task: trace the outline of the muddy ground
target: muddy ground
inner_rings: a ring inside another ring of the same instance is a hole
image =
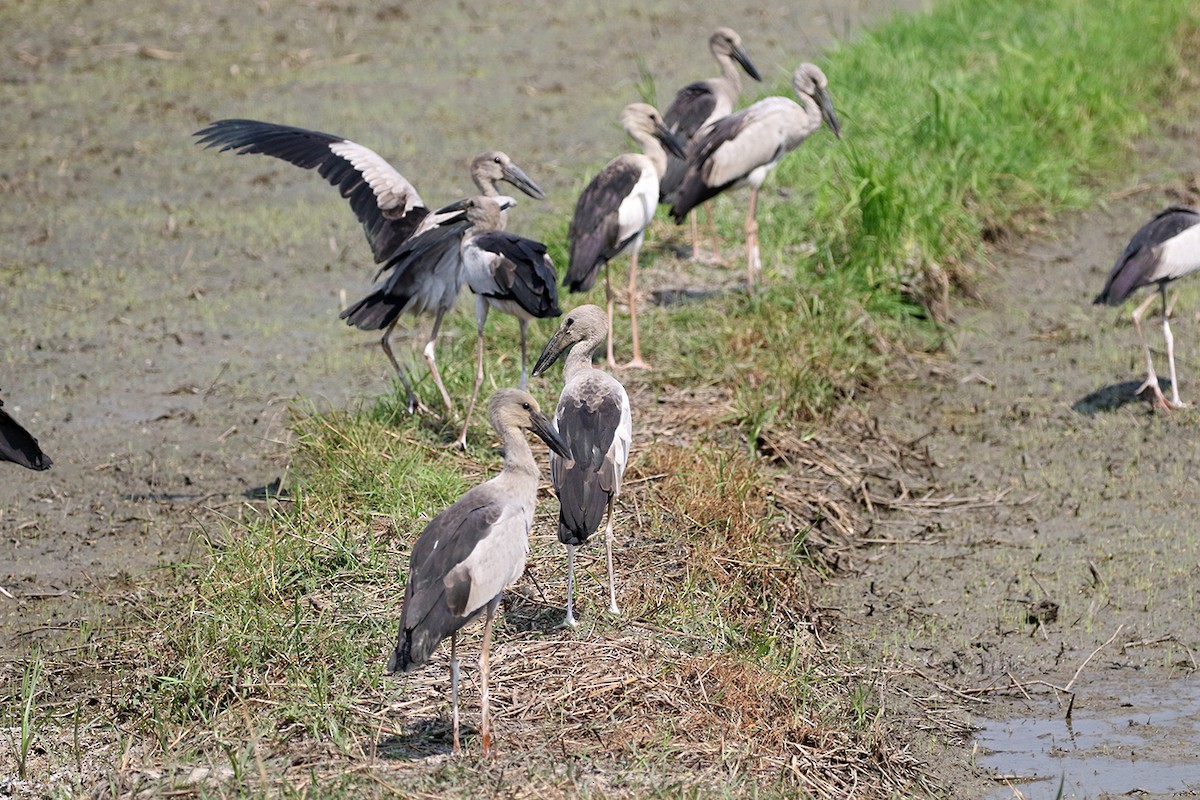
[[[466,161],[478,150],[501,146],[548,191],[546,204],[523,203],[530,229],[569,212],[583,175],[626,147],[614,115],[637,95],[638,52],[662,93],[713,70],[703,43],[715,24],[734,24],[763,75],[778,80],[823,44],[893,10],[921,7],[919,0],[721,4],[720,13],[666,3],[540,3],[515,11],[466,4],[123,3],[6,4],[0,12],[0,135],[0,382],[7,409],[34,430],[56,462],[51,472],[0,471],[0,587],[0,649],[11,651],[123,590],[127,578],[188,554],[197,537],[220,533],[254,490],[282,477],[288,458],[288,410],[354,406],[386,390],[391,373],[374,340],[337,322],[339,308],[368,287],[372,268],[351,215],[318,177],[276,162],[200,151],[189,134],[216,117],[249,116],[341,132],[391,157],[432,203],[464,193]],[[1088,306],[1122,242],[1153,210],[1191,190],[1176,177],[1200,171],[1195,126],[1172,130],[1125,186],[1141,189],[1028,241],[1005,241],[979,287],[981,301],[957,308],[956,357],[914,367],[911,382],[882,389],[872,408],[884,429],[926,447],[938,465],[931,479],[939,493],[973,501],[938,513],[879,521],[881,536],[902,541],[865,550],[825,600],[843,614],[844,629],[879,671],[880,700],[910,694],[917,728],[932,730],[929,754],[967,798],[987,790],[968,753],[940,721],[1064,715],[1066,696],[1046,684],[1076,689],[1074,714],[1128,715],[1127,698],[1144,690],[1196,697],[1194,655],[1200,647],[1193,602],[1200,552],[1194,520],[1197,428],[1194,411],[1157,415],[1128,395],[1142,376],[1140,352],[1125,313]],[[1185,295],[1175,324],[1185,399],[1200,400],[1190,343],[1200,340],[1196,299]],[[1194,728],[1190,749],[1176,737],[1125,761],[1178,764],[1197,749]],[[1031,623],[1030,610],[1043,599],[1058,604],[1057,618]],[[1057,783],[1015,784],[1031,796],[1052,797]],[[999,764],[994,769],[1025,778],[1029,768]],[[537,47],[526,32],[530,18],[539,18]],[[454,330],[469,331],[465,305]]]
[[[1171,413],[1156,412],[1134,393],[1145,376],[1145,362],[1129,317],[1132,304],[1120,310],[1090,305],[1132,232],[1168,203],[1200,201],[1200,140],[1194,81],[1191,92],[1172,113],[1189,122],[1159,129],[1129,156],[1134,170],[1101,205],[1078,217],[1053,222],[1032,238],[1006,241],[992,252],[975,300],[957,303],[954,359],[915,366],[909,382],[882,389],[870,404],[881,428],[927,452],[937,465],[932,475],[910,474],[913,488],[935,486],[934,497],[949,501],[934,512],[881,520],[876,537],[900,542],[860,554],[856,576],[835,582],[826,601],[846,614],[846,632],[877,665],[882,698],[910,694],[932,729],[940,713],[957,706],[960,722],[984,726],[962,766],[979,763],[997,771],[992,797],[1055,797],[1062,780],[1064,797],[1193,796],[1200,791],[1200,683],[1197,678],[1200,634],[1196,605],[1200,559],[1200,465],[1196,344],[1200,339],[1200,312],[1195,291],[1185,287],[1173,323],[1183,399],[1193,408]],[[1165,388],[1167,369],[1158,317],[1145,327]],[[964,797],[986,791],[963,774]]]

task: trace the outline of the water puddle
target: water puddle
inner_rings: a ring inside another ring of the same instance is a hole
[[[1149,686],[1123,684],[1085,686],[1078,689],[1071,720],[1065,719],[1066,708],[1051,701],[1032,708],[1028,716],[1000,721],[984,720],[976,739],[979,750],[978,762],[1010,780],[988,795],[989,800],[1057,798],[1061,781],[1063,798],[1095,798],[1111,796],[1155,796],[1200,793],[1200,679],[1182,679]]]

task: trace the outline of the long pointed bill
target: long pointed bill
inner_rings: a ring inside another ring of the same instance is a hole
[[[818,88],[815,98],[821,113],[823,119],[831,129],[837,138],[841,138],[839,122],[827,89],[823,88]]]
[[[504,179],[524,193],[538,200],[545,200],[545,192],[535,183],[518,167],[514,164],[510,163],[503,167]]]
[[[531,373],[535,377],[539,377],[558,359],[565,349],[563,342],[564,336],[564,329],[560,328],[545,345],[534,366]]]
[[[735,47],[731,55],[735,60],[745,71],[750,77],[757,81],[761,81],[761,76],[745,51],[740,47]]]
[[[677,136],[662,125],[656,125],[654,135],[666,148],[671,154],[680,159],[686,159],[683,144]]]
[[[531,412],[532,431],[547,444],[551,450],[564,458],[571,458],[570,446],[556,429],[552,421],[540,412]]]

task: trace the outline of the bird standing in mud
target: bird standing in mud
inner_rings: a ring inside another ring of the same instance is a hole
[[[533,431],[558,455],[569,455],[569,449],[531,395],[513,388],[495,392],[489,403],[489,420],[503,441],[504,467],[497,476],[475,487],[429,522],[413,545],[397,643],[387,665],[388,673],[411,671],[424,665],[447,635],[452,639],[450,660],[454,753],[460,753],[458,695],[459,669],[456,649],[457,631],[479,614],[485,614],[484,638],[480,655],[482,734],[483,755],[490,750],[488,676],[488,660],[493,619],[505,588],[517,580],[524,570],[540,475],[524,431]]]
[[[585,543],[606,517],[605,543],[609,585],[609,612],[618,614],[612,556],[613,509],[620,490],[632,440],[631,404],[626,390],[616,378],[592,366],[593,354],[607,336],[606,313],[595,305],[583,305],[569,312],[558,331],[547,344],[534,367],[534,375],[542,375],[562,354],[567,353],[563,370],[564,384],[556,409],[555,422],[570,451],[567,455],[552,453],[550,461],[552,481],[560,503],[558,538],[566,546],[568,558],[567,604],[565,625],[577,625],[573,614],[574,560],[576,547]]]
[[[1133,311],[1131,316],[1145,355],[1148,377],[1136,393],[1151,390],[1155,404],[1165,410],[1185,407],[1179,396],[1172,335],[1169,324],[1171,305],[1167,302],[1166,288],[1169,283],[1200,268],[1200,212],[1185,206],[1170,206],[1159,213],[1135,233],[1117,260],[1094,304],[1120,305],[1139,287],[1156,284],[1162,301],[1162,326],[1167,351],[1172,397],[1169,401],[1162,393],[1149,349],[1140,324],[1142,316],[1156,297],[1152,294]]]
[[[758,191],[770,172],[786,154],[800,145],[825,122],[839,139],[840,127],[828,90],[828,79],[817,66],[804,62],[794,72],[792,86],[801,103],[779,96],[765,98],[742,110],[716,121],[690,146],[688,154],[689,166],[673,195],[666,199],[672,204],[671,215],[677,224],[681,224],[689,212],[699,204],[724,191],[748,185],[751,191],[745,226],[748,289],[753,292],[761,269],[756,212]]]
[[[456,303],[463,281],[458,238],[449,237],[445,228],[413,244],[414,237],[438,228],[440,219],[430,212],[412,184],[393,166],[370,148],[336,135],[286,125],[243,119],[222,119],[196,132],[200,144],[242,154],[264,154],[306,169],[314,169],[346,198],[362,226],[376,262],[384,264],[375,277],[391,272],[371,294],[340,315],[360,330],[384,330],[380,344],[406,390],[410,410],[421,407],[406,373],[397,361],[390,345],[391,333],[402,315],[434,314],[434,324],[422,353],[448,413],[453,406],[438,371],[435,347],[443,317]],[[475,157],[470,166],[470,177],[482,195],[499,197],[496,182],[506,181],[534,199],[544,199],[545,193],[502,151],[487,151]],[[401,261],[409,266],[405,274],[397,275],[395,265]],[[421,259],[401,257],[418,250]]]

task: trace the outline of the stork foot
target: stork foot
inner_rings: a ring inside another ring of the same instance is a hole
[[[1167,399],[1161,390],[1156,377],[1153,376],[1148,378],[1135,392],[1137,396],[1148,390],[1152,393],[1151,401],[1152,405],[1165,411],[1177,410],[1188,407],[1188,404]]]
[[[653,368],[646,362],[640,358],[635,358],[623,365],[620,365],[619,369],[638,369],[649,370]]]
[[[578,623],[572,614],[569,614],[561,623],[556,626],[556,629],[574,629],[578,628]]]
[[[693,250],[690,261],[694,263],[717,266],[728,266],[728,261],[722,257],[719,253],[709,253],[698,250]]]

